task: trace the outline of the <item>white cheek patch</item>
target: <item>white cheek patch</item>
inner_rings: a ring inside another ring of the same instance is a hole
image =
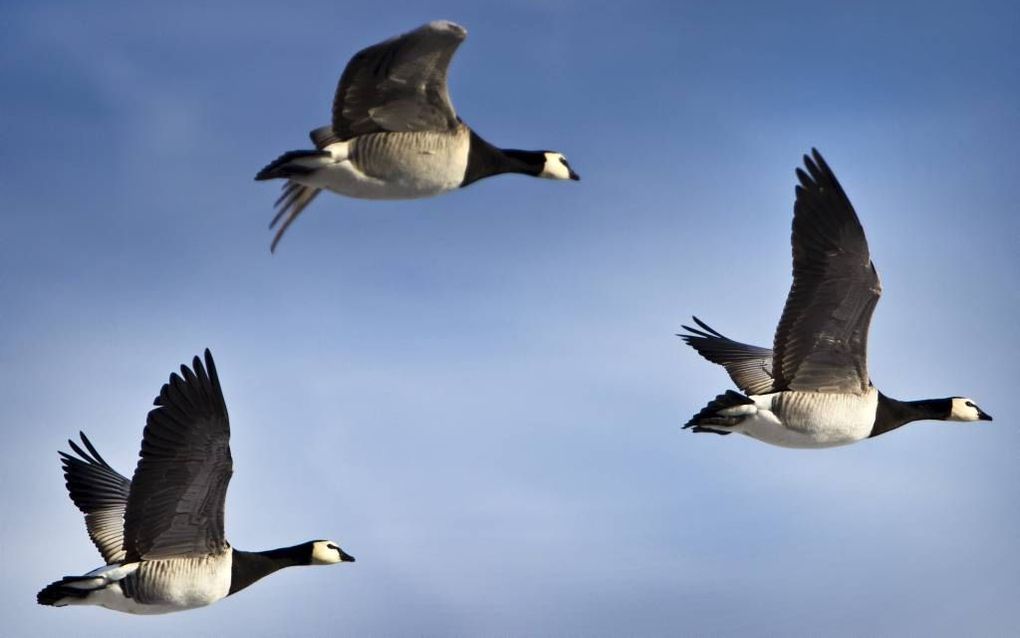
[[[559,153],[545,152],[545,163],[540,177],[551,179],[570,180],[570,169],[560,160],[564,157]]]
[[[958,421],[975,421],[979,420],[979,415],[978,411],[975,407],[967,406],[967,399],[953,398],[949,420]]]
[[[314,543],[312,554],[312,564],[330,564],[338,561],[336,552],[328,548],[326,543],[320,542]]]

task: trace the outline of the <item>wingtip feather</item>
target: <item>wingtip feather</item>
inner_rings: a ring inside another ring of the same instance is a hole
[[[214,387],[219,385],[218,375],[213,357],[210,349],[206,348],[204,351],[205,367],[210,383]]]

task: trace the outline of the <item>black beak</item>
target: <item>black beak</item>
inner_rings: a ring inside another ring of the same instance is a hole
[[[569,169],[569,178],[574,181],[580,181],[580,177],[573,169]]]
[[[993,418],[991,416],[979,409],[978,408],[978,412],[979,420],[988,421],[993,421]]]
[[[342,550],[338,549],[339,554],[341,562],[355,562],[356,559]]]

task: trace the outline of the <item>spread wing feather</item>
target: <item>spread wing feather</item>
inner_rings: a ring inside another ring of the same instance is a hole
[[[466,37],[466,29],[451,22],[437,21],[358,52],[348,63],[340,79],[334,100],[332,127],[337,137],[342,140],[369,133],[385,131],[453,130],[459,121],[450,100],[447,85],[448,67],[457,48]]]
[[[725,368],[733,381],[745,394],[752,395],[766,394],[773,391],[772,350],[734,341],[713,329],[696,317],[692,318],[701,329],[682,326],[689,334],[678,335],[704,358]]]
[[[867,391],[870,384],[867,368],[867,337],[872,314],[881,292],[880,282],[871,258],[863,229],[848,198],[831,170],[817,150],[812,150],[812,157],[804,156],[806,172],[799,169],[792,234],[793,262],[793,283],[774,339],[775,390],[800,390],[859,394]]]
[[[139,462],[134,475],[125,515],[124,540],[127,560],[151,559],[218,554],[228,547],[224,532],[224,505],[227,488],[232,472],[232,461],[229,446],[229,423],[225,404],[211,353],[205,350],[205,364],[196,356],[190,369],[181,365],[181,375],[173,374],[154,402],[157,407],[149,412],[143,438]]]
[[[84,450],[72,440],[67,441],[76,456],[64,452],[60,453],[67,488],[72,501],[85,516],[87,532],[107,564],[115,563],[124,559],[123,537],[124,529],[124,515],[131,488],[131,481],[114,470],[101,456],[84,433],[80,432],[81,440],[86,449]]]

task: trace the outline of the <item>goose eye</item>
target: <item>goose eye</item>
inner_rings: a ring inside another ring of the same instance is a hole
[[[326,546],[330,549],[335,550],[339,552],[339,547],[331,543]]]
[[[965,402],[965,405],[972,408],[976,408],[976,406],[973,402],[969,401]]]
[[[565,166],[569,168],[569,165],[566,159],[562,157],[559,158],[559,159],[561,163]]]

